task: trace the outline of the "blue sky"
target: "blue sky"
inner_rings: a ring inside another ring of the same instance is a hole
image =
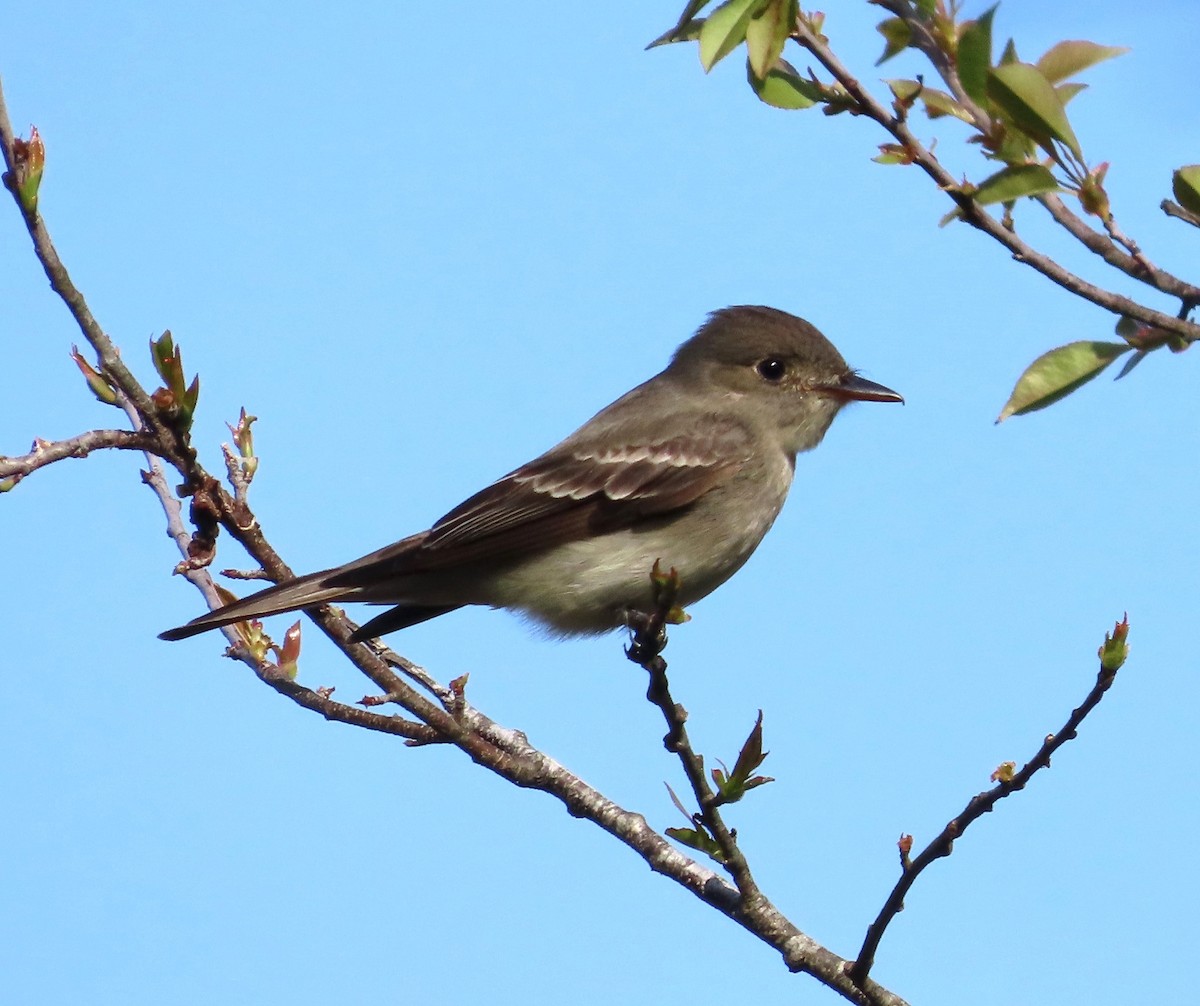
[[[851,956],[896,876],[896,836],[932,837],[1005,759],[1024,761],[1089,689],[1103,632],[1128,609],[1133,653],[1114,690],[1046,774],[974,828],[918,885],[880,951],[875,977],[916,1003],[1065,1000],[1124,1004],[1143,992],[1148,960],[1161,1001],[1183,1001],[1197,895],[1195,781],[1197,494],[1196,354],[1157,355],[1118,385],[1104,377],[1049,412],[992,425],[1021,368],[1054,344],[1111,336],[1113,318],[1058,291],[962,225],[935,227],[948,203],[912,170],[869,163],[883,137],[866,121],[770,110],[753,99],[736,56],[705,78],[692,47],[642,51],[679,13],[672,5],[499,11],[451,2],[435,5],[292,6],[286,15],[219,2],[193,10],[115,3],[13,13],[0,71],[15,124],[36,123],[49,149],[41,208],[72,275],[132,366],[149,383],[148,338],[170,327],[203,383],[194,441],[212,470],[240,407],[259,416],[253,505],[270,538],[297,571],[343,562],[425,526],[482,485],[549,446],[623,391],[657,371],[710,309],[732,303],[769,303],[813,320],[866,376],[903,392],[907,406],[847,409],[818,451],[800,458],[793,495],[762,551],[670,637],[671,678],[698,749],[729,761],[762,707],[774,783],[728,813],[764,889],[797,924],[839,953]],[[512,790],[450,750],[409,751],[388,739],[325,723],[276,697],[209,637],[167,646],[155,634],[200,612],[133,455],[111,455],[43,470],[0,501],[6,634],[0,738],[8,815],[0,836],[5,1000],[23,1003],[371,1003],[430,997],[456,1003],[662,1002],[824,1003],[834,997],[546,797]],[[662,784],[683,782],[619,638],[547,643],[505,613],[465,611],[391,638],[397,648],[445,680],[469,671],[471,700],[660,828],[679,823]],[[1120,224],[1162,265],[1187,275],[1199,235],[1158,211],[1175,167],[1200,160],[1190,3],[1161,3],[1138,14],[1108,0],[1071,11],[1007,2],[996,23],[1031,58],[1062,37],[1133,46],[1131,54],[1091,71],[1071,117],[1089,160],[1113,162],[1107,181]],[[67,355],[78,334],[35,263],[15,210],[0,212],[0,296],[8,377],[0,401],[0,453],[116,421],[90,397]],[[914,72],[903,60],[876,71],[875,7],[831,4],[826,32],[867,80]],[[307,629],[300,680],[357,699],[365,685]],[[1020,229],[1093,279],[1105,274],[1023,205]],[[986,174],[949,124],[915,121],[953,170]],[[226,538],[217,565],[247,565]]]

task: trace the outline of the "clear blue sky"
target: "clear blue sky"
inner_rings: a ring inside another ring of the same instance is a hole
[[[423,527],[483,484],[542,450],[662,364],[712,307],[767,302],[812,319],[866,375],[904,393],[906,408],[861,405],[842,414],[821,449],[800,459],[793,496],[762,551],[670,638],[672,681],[700,750],[730,760],[761,706],[775,783],[729,812],[766,892],[812,936],[851,956],[897,873],[896,836],[927,840],[1008,759],[1024,761],[1088,690],[1104,630],[1129,610],[1133,655],[1109,698],[1035,785],[979,824],[917,887],[882,948],[875,977],[922,1004],[1138,1000],[1185,1001],[1191,989],[1200,815],[1195,797],[1197,354],[1155,356],[1118,385],[1103,378],[1047,413],[991,424],[1023,365],[1054,344],[1111,335],[1113,318],[1052,288],[964,226],[935,227],[948,204],[916,171],[868,162],[883,137],[866,121],[771,111],[752,98],[736,56],[705,78],[692,47],[642,51],[679,13],[673,3],[483,9],[477,4],[177,8],[120,2],[11,11],[0,70],[16,125],[37,124],[49,149],[41,208],[73,276],[137,373],[151,381],[146,340],[170,327],[203,385],[194,440],[212,470],[240,406],[259,416],[253,504],[270,538],[298,571],[339,563]],[[0,500],[5,645],[0,730],[6,812],[0,835],[3,1000],[23,1004],[378,1003],[426,999],[455,1003],[833,1003],[832,996],[553,801],[500,784],[453,750],[406,750],[392,740],[323,722],[268,692],[211,637],[167,646],[154,634],[199,612],[199,595],[169,571],[178,558],[132,454],[57,464]],[[549,644],[504,613],[469,610],[393,637],[395,646],[445,680],[469,671],[471,699],[659,828],[679,823],[662,783],[682,781],[620,638]],[[1072,118],[1089,159],[1112,161],[1108,182],[1121,225],[1166,267],[1194,274],[1198,234],[1157,210],[1176,165],[1200,161],[1191,3],[1129,7],[1109,0],[1073,10],[1006,2],[996,23],[1031,58],[1062,37],[1132,45],[1130,55],[1090,72]],[[6,379],[0,401],[0,453],[117,420],[88,394],[67,355],[79,336],[43,278],[14,209],[0,209],[0,296]],[[838,51],[868,79],[911,72],[902,61],[875,71],[877,8],[837,4],[826,27]],[[308,630],[300,679],[354,700],[365,685]],[[945,122],[916,124],[955,170],[985,173]],[[1023,205],[1017,223],[1093,278],[1104,275]],[[247,565],[226,538],[217,565]]]

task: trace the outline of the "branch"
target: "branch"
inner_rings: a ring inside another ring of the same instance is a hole
[[[117,386],[124,388],[136,407],[139,416],[161,436],[167,435],[168,429],[158,418],[157,409],[120,358],[115,346],[97,323],[80,291],[76,288],[53,246],[39,213],[26,207],[16,193],[13,175],[15,168],[14,144],[15,138],[0,83],[0,144],[6,168],[4,182],[12,194],[33,242],[37,256],[42,265],[52,288],[66,304],[85,338],[96,350],[104,371]]]
[[[856,112],[876,121],[904,147],[910,158],[956,202],[965,222],[993,238],[1009,250],[1016,260],[1029,266],[1068,291],[1111,312],[1172,333],[1190,342],[1200,339],[1200,326],[1141,304],[1125,296],[1090,283],[1039,252],[986,211],[975,199],[960,190],[959,183],[914,135],[903,118],[886,109],[857,80],[803,18],[799,18],[794,36],[854,99]],[[956,72],[906,0],[883,0],[881,6],[909,22],[914,31],[913,39],[975,119],[978,127],[985,130],[991,119],[964,94]],[[1105,259],[1136,278],[1148,281],[1146,272],[1138,260],[1117,248],[1110,239],[1093,231],[1058,202],[1062,212],[1055,210],[1052,197],[1042,202],[1076,238],[1089,235],[1085,244],[1094,251],[1103,247]],[[1198,288],[1156,270],[1156,288],[1180,297],[1190,297]]]
[[[1200,289],[1162,270],[1148,262],[1132,240],[1124,237],[1113,222],[1109,224],[1114,237],[1118,236],[1129,252],[1123,250],[1109,237],[1094,230],[1054,193],[1047,193],[1034,197],[1050,214],[1052,218],[1078,241],[1108,264],[1129,276],[1165,293],[1183,300],[1194,299],[1200,295]]]
[[[741,902],[750,903],[763,896],[737,843],[735,833],[725,824],[718,808],[717,794],[713,791],[705,774],[703,758],[693,750],[686,731],[687,712],[671,695],[666,673],[667,665],[661,654],[667,643],[665,627],[677,611],[675,602],[680,581],[675,569],[664,575],[656,563],[651,577],[656,596],[656,609],[647,615],[629,612],[632,640],[626,651],[627,657],[649,672],[650,681],[646,696],[663,714],[668,730],[663,742],[666,750],[678,756],[700,810],[695,817],[712,835],[721,853],[721,860],[735,880]],[[683,617],[680,611],[674,621],[681,621]]]
[[[152,452],[157,449],[155,438],[144,431],[115,430],[92,430],[64,440],[50,441],[35,437],[30,453],[19,457],[0,456],[0,492],[9,491],[31,473],[50,464],[68,458],[82,458],[97,450],[110,449]]]
[[[737,888],[735,892],[715,877],[706,901],[780,952],[790,971],[808,974],[853,1002],[892,1006],[901,1006],[904,1000],[870,980],[855,982],[850,974],[852,963],[830,952],[793,925],[761,891],[737,842],[735,831],[727,826],[720,812],[720,796],[712,789],[704,770],[704,760],[692,747],[686,731],[687,711],[672,698],[666,674],[667,664],[661,654],[667,643],[666,624],[686,620],[675,604],[679,581],[674,569],[663,575],[656,564],[652,577],[656,594],[655,610],[649,613],[628,612],[632,640],[626,651],[627,658],[647,670],[650,680],[646,698],[660,709],[669,730],[663,739],[664,747],[679,758],[700,811],[692,817],[695,824],[710,833],[719,850],[722,864],[733,878]]]
[[[1200,228],[1200,215],[1195,214],[1176,203],[1165,198],[1160,204],[1160,208],[1169,216],[1185,221],[1195,227]]]
[[[572,816],[591,821],[639,855],[654,871],[673,880],[778,951],[790,970],[812,975],[850,1001],[867,1006],[904,1006],[904,1001],[868,978],[856,983],[849,977],[849,963],[822,947],[787,920],[759,891],[736,845],[734,834],[721,821],[699,757],[692,752],[682,727],[684,712],[671,701],[664,674],[660,682],[664,714],[678,719],[678,750],[689,755],[694,783],[708,821],[728,850],[727,866],[739,887],[737,893],[717,874],[676,849],[639,814],[623,809],[528,743],[523,733],[498,725],[466,702],[463,685],[442,686],[415,664],[385,648],[349,642],[356,625],[328,604],[305,612],[382,693],[367,704],[397,703],[412,719],[334,702],[329,688],[309,689],[250,652],[234,627],[225,627],[229,656],[248,664],[264,683],[297,704],[328,719],[404,737],[410,744],[451,743],[475,762],[519,787],[539,790],[558,799]],[[118,403],[136,427],[134,431],[96,431],[107,446],[148,451],[143,479],[161,502],[169,531],[184,557],[175,569],[199,588],[212,608],[221,603],[207,568],[215,553],[217,534],[221,528],[242,545],[275,583],[293,577],[289,567],[269,544],[246,500],[246,482],[235,481],[232,495],[199,464],[185,428],[171,423],[124,364],[69,278],[36,209],[28,210],[13,191],[37,254],[56,293],[64,300],[88,342],[93,346]],[[14,138],[0,91],[0,143],[8,170],[5,183],[13,190]],[[166,472],[169,465],[183,477],[183,484],[174,489]],[[190,532],[179,498],[190,498]],[[406,676],[434,697],[429,699],[406,680]]]
[[[935,861],[951,854],[954,842],[972,823],[991,811],[1000,800],[1023,789],[1037,772],[1049,766],[1053,754],[1062,746],[1077,736],[1077,730],[1089,713],[1097,706],[1116,678],[1116,669],[1107,667],[1103,658],[1096,682],[1082,703],[1074,709],[1059,733],[1048,735],[1035,755],[1021,770],[1010,775],[1011,763],[996,771],[1001,780],[993,788],[973,797],[959,814],[948,822],[939,835],[913,860],[909,861],[905,846],[911,842],[911,836],[902,839],[902,875],[886,900],[875,921],[869,927],[862,947],[849,972],[854,980],[865,979],[873,964],[878,947],[889,924],[903,908],[906,895],[922,872]]]
[[[1057,222],[1090,251],[1118,270],[1164,293],[1192,303],[1200,299],[1200,288],[1156,267],[1145,258],[1135,242],[1124,235],[1111,217],[1105,223],[1107,236],[1094,230],[1081,218],[1066,206],[1056,194],[1050,193],[1035,197],[1050,213]],[[878,4],[906,22],[911,30],[914,46],[928,58],[956,101],[966,110],[981,133],[986,136],[992,129],[992,118],[972,100],[963,86],[955,65],[931,33],[926,22],[908,0],[875,0]]]

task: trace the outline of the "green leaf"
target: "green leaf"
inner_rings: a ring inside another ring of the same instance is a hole
[[[751,773],[761,765],[767,755],[763,750],[763,712],[759,710],[756,722],[740,751],[731,775],[732,779],[744,784],[750,777]]]
[[[157,373],[169,387],[171,378],[170,373],[175,354],[173,339],[170,331],[166,330],[159,339],[150,341],[153,360]]]
[[[1032,138],[1024,132],[1014,127],[1004,127],[1000,146],[994,151],[996,159],[1008,164],[1022,164],[1027,163],[1033,159],[1037,146]]]
[[[877,66],[898,54],[911,44],[911,31],[908,25],[903,19],[897,17],[887,19],[881,22],[876,26],[876,30],[885,37],[885,50],[875,64]]]
[[[789,34],[796,22],[797,12],[797,0],[772,0],[760,14],[751,19],[746,31],[748,62],[754,75],[760,79],[764,78],[780,57]]]
[[[692,816],[685,807],[670,785],[664,782],[673,803],[680,812],[688,821],[692,821]]]
[[[912,151],[899,144],[887,143],[880,145],[880,154],[872,158],[873,162],[885,165],[911,164],[913,159]]]
[[[1173,174],[1172,188],[1176,201],[1185,209],[1194,214],[1200,214],[1200,165],[1189,165],[1177,169]]]
[[[1018,198],[1048,192],[1057,191],[1060,187],[1050,170],[1041,164],[1008,166],[984,180],[973,194],[976,201],[984,205],[1000,202],[1011,202]]]
[[[1113,58],[1129,51],[1128,47],[1104,46],[1088,41],[1076,40],[1059,42],[1044,54],[1037,62],[1036,66],[1050,83],[1055,84],[1063,81],[1077,73],[1107,59]]]
[[[694,829],[689,829],[669,827],[663,830],[667,836],[688,847],[704,853],[718,863],[724,862],[724,855],[715,839],[704,832]]]
[[[771,106],[784,109],[803,109],[810,108],[823,100],[820,88],[811,81],[800,77],[793,67],[781,58],[763,79],[759,79],[747,62],[747,79],[760,100]]]
[[[925,106],[926,112],[930,119],[935,119],[945,115],[950,115],[968,123],[972,120],[966,109],[947,93],[935,88],[925,87],[922,91],[920,96]]]
[[[1080,82],[1070,82],[1056,85],[1055,90],[1064,106],[1077,95],[1088,88],[1088,85]]]
[[[1114,379],[1114,381],[1118,381],[1124,378],[1149,355],[1149,351],[1145,350],[1136,350],[1132,356],[1128,359]]]
[[[760,710],[755,724],[740,751],[732,772],[728,771],[722,763],[722,769],[713,769],[711,775],[718,789],[714,806],[740,801],[750,790],[774,781],[772,778],[752,774],[762,763],[768,754],[762,750],[763,737],[762,728],[762,711]]]
[[[964,89],[973,101],[981,105],[986,104],[987,79],[991,64],[992,40],[992,21],[998,4],[995,4],[977,19],[963,24],[958,44],[957,66],[959,77]]]
[[[691,40],[698,38],[701,27],[705,21],[694,16],[712,0],[690,0],[675,26],[664,33],[647,45],[646,50],[662,45]]]
[[[1016,49],[1014,40],[1009,38],[1001,54],[998,65],[1005,65],[1020,61]]]
[[[1114,360],[1131,349],[1128,344],[1093,341],[1078,341],[1051,350],[1034,361],[1019,378],[1013,391],[997,419],[997,424],[1014,415],[1026,414],[1046,407],[1068,395],[1097,376]]]
[[[727,0],[706,19],[700,31],[700,57],[703,68],[707,72],[741,43],[745,39],[748,26],[755,13],[763,5],[761,0]]]
[[[1006,119],[1033,138],[1054,157],[1058,156],[1050,140],[1060,141],[1081,163],[1083,159],[1078,141],[1070,125],[1062,101],[1046,77],[1034,66],[1022,62],[995,67],[988,75],[987,93]]]
[[[923,89],[923,84],[915,80],[907,79],[885,79],[886,83],[896,99],[907,106],[920,95]]]
[[[664,45],[675,43],[693,41],[699,38],[705,19],[697,18],[688,21],[681,25],[672,28],[654,40],[645,47],[647,50]]]
[[[198,373],[185,393],[182,404],[185,416],[190,417],[194,414],[198,399],[200,382]]]
[[[1117,322],[1114,328],[1115,333],[1128,341],[1130,341],[1136,338],[1142,326],[1136,320],[1131,317],[1126,315],[1122,315]]]

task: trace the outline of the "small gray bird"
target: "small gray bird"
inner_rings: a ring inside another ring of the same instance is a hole
[[[598,634],[626,625],[627,612],[652,610],[651,571],[656,561],[680,574],[679,604],[688,605],[710,593],[744,565],[778,515],[793,479],[796,454],[817,447],[841,407],[852,400],[903,402],[900,394],[855,375],[831,343],[808,322],[767,306],[737,306],[715,311],[661,373],[621,397],[556,446],[465,501],[426,530],[342,566],[303,576],[248,596],[160,635],[172,641],[235,622],[332,602],[355,601],[394,606],[357,629],[355,640],[370,639],[475,603],[514,610],[558,636]]]

